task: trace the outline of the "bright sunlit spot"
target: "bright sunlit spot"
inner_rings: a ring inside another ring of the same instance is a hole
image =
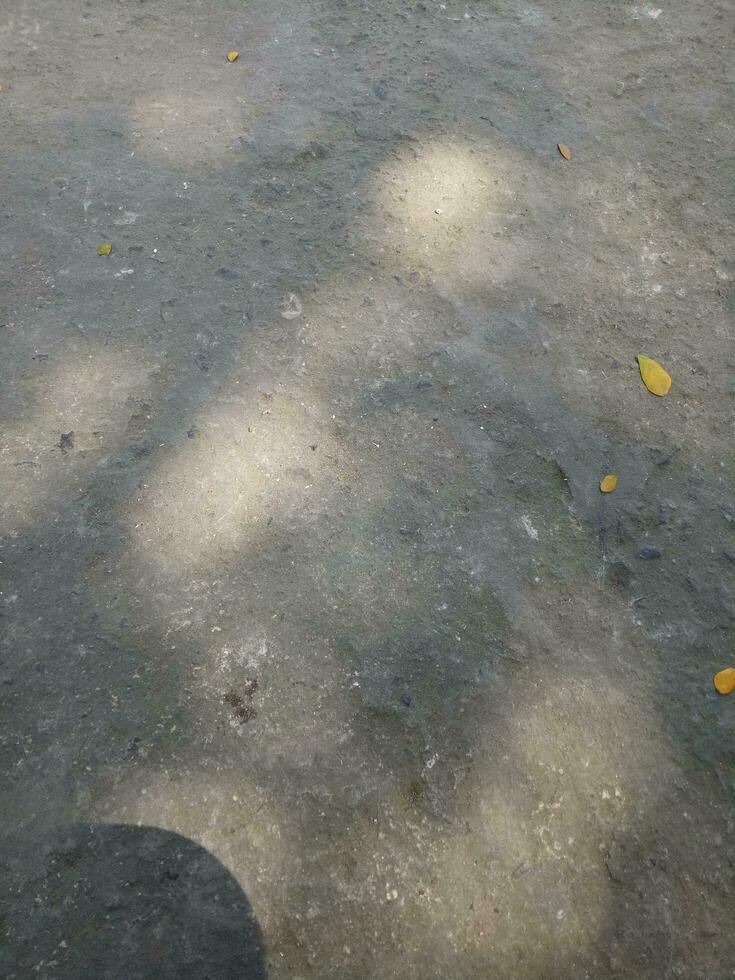
[[[161,463],[152,470],[135,505],[128,513],[134,549],[141,562],[175,578],[184,568],[213,560],[219,554],[237,550],[256,530],[261,530],[270,517],[301,506],[320,489],[309,444],[314,435],[304,408],[295,402],[284,401],[269,391],[216,405],[198,419],[196,430],[184,444],[163,454]]]
[[[30,391],[31,408],[15,419],[8,411],[3,427],[2,452],[18,459],[14,466],[2,468],[3,478],[9,481],[1,495],[0,510],[4,532],[17,533],[28,525],[62,489],[81,491],[80,480],[104,458],[120,449],[125,438],[125,420],[118,408],[136,394],[145,382],[140,373],[141,352],[94,345],[85,339],[81,351],[71,351],[40,362],[35,388]]]
[[[465,275],[469,253],[478,235],[491,235],[498,225],[493,213],[498,201],[512,192],[504,171],[508,164],[483,150],[462,144],[437,142],[428,144],[426,148],[403,147],[397,161],[385,163],[373,179],[373,192],[377,205],[373,218],[375,234],[382,238],[386,248],[395,249],[404,261],[424,264],[436,272]]]

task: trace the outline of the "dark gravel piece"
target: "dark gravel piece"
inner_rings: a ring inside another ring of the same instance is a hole
[[[642,559],[647,560],[657,559],[662,556],[662,552],[657,548],[650,546],[642,547],[637,555]]]
[[[216,275],[226,280],[234,280],[239,278],[239,273],[234,270],[225,267],[221,267],[216,270]]]

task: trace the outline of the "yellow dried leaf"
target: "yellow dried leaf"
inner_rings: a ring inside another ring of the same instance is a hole
[[[239,52],[234,50],[227,53],[227,60],[231,63],[236,61],[239,57]]]
[[[570,150],[569,146],[563,143],[558,143],[557,148],[559,152],[565,160],[570,161],[572,157],[571,148]]]
[[[103,243],[99,245],[97,252],[101,256],[109,256],[112,251],[112,243]]]
[[[4,91],[4,87],[1,83],[0,86],[0,93]]]
[[[735,689],[735,668],[726,668],[714,675],[714,685],[719,694],[725,695],[732,693]]]
[[[650,392],[660,397],[666,396],[672,384],[672,379],[662,366],[655,361],[642,355],[638,355],[637,359],[639,366],[641,377],[645,385]]]
[[[601,493],[612,493],[616,488],[618,481],[617,475],[613,474],[607,474],[602,479],[599,486]]]

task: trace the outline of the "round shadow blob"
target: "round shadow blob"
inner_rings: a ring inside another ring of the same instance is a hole
[[[12,907],[3,909],[4,925],[12,936],[13,953],[10,976],[58,977],[62,980],[266,980],[261,933],[246,896],[232,875],[206,850],[189,839],[157,828],[120,825],[75,825],[57,832],[25,867],[30,875],[24,876],[16,858],[16,879]]]

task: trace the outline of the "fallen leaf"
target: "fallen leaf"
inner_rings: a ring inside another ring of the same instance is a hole
[[[618,481],[617,475],[613,474],[607,474],[602,479],[599,486],[600,491],[605,494],[613,492],[616,488]]]
[[[109,256],[112,251],[112,243],[103,243],[99,245],[97,252],[101,256]]]
[[[637,359],[639,366],[641,377],[645,385],[650,392],[660,397],[666,396],[672,384],[672,379],[662,366],[655,361],[642,355],[638,355]]]
[[[557,148],[559,152],[565,160],[570,161],[572,157],[571,148],[570,150],[569,146],[563,143],[558,143]]]
[[[735,689],[735,668],[726,668],[714,675],[714,685],[719,694],[725,695],[732,693]]]
[[[1,83],[0,86],[0,93],[4,91],[4,87]]]
[[[236,61],[239,57],[239,52],[234,50],[227,53],[227,60],[231,63]]]

